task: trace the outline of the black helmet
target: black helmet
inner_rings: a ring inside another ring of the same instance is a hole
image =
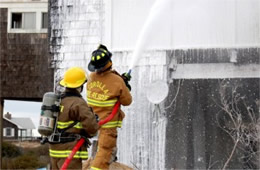
[[[92,52],[91,60],[88,65],[88,67],[89,71],[93,72],[102,70],[106,65],[110,60],[111,62],[112,53],[108,51],[107,47],[101,44],[100,44],[98,48],[96,48],[98,49]]]

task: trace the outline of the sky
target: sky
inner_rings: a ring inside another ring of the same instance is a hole
[[[12,117],[27,117],[31,118],[35,126],[35,128],[33,131],[34,136],[39,136],[39,134],[37,130],[39,122],[40,113],[41,107],[42,102],[33,102],[21,101],[9,100],[5,100],[4,103],[4,114],[6,114],[8,112],[12,114]]]

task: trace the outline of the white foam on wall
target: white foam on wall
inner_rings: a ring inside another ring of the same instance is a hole
[[[51,27],[57,31],[56,36],[52,33],[51,40],[56,37],[59,37],[59,44],[53,47],[54,58],[59,61],[56,66],[55,79],[57,80],[64,73],[66,69],[72,66],[79,66],[83,68],[87,71],[87,65],[90,59],[91,53],[96,48],[99,43],[103,43],[104,37],[110,38],[107,45],[113,49],[114,54],[112,58],[115,67],[120,73],[127,72],[131,61],[132,50],[145,20],[154,1],[155,0],[112,0],[57,0],[58,8],[51,9]],[[175,2],[175,6],[169,10],[170,14],[162,20],[171,26],[166,26],[160,23],[156,26],[161,26],[163,30],[153,33],[149,45],[155,49],[164,49],[201,47],[204,48],[212,47],[243,46],[258,46],[260,42],[259,29],[259,7],[260,9],[259,0],[213,0],[209,1],[203,0],[173,0],[170,6]],[[135,166],[139,169],[164,169],[165,163],[165,136],[167,120],[163,114],[158,111],[155,106],[148,101],[145,96],[145,89],[147,85],[155,80],[167,81],[166,55],[166,51],[151,51],[142,54],[133,69],[131,83],[132,87],[133,103],[128,107],[122,107],[126,114],[122,129],[119,130],[118,144],[119,152],[119,161],[131,166]],[[182,8],[187,7],[188,4],[192,4],[182,13]],[[110,25],[104,24],[111,20]],[[86,92],[82,95],[86,98]],[[167,20],[169,16],[171,20]]]

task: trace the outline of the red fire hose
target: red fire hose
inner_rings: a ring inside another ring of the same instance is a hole
[[[72,151],[68,157],[66,159],[64,163],[61,168],[61,170],[66,170],[71,161],[76,153],[83,144],[84,144],[85,140],[84,138],[81,138],[74,147]],[[116,114],[120,105],[120,104],[119,100],[114,106],[112,111],[110,115],[105,119],[101,121],[100,120],[98,124],[100,125],[100,126],[110,121]]]

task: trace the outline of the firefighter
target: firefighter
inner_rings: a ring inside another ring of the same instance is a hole
[[[131,87],[128,82],[131,78],[129,75],[125,74],[122,76],[112,69],[112,59],[111,61],[112,54],[104,45],[100,45],[97,50],[93,51],[88,67],[91,72],[88,84],[87,85],[87,100],[88,104],[94,111],[98,115],[100,120],[103,120],[108,117],[112,110],[114,105],[118,101],[125,106],[130,105],[132,101],[132,97],[130,93]],[[112,120],[101,126],[99,131],[98,144],[98,150],[94,159],[91,165],[91,169],[97,170],[102,169],[108,169],[110,164],[113,160],[112,153],[116,148],[117,134],[117,128],[120,128],[122,124],[122,121],[125,116],[124,112],[119,108],[118,112]]]
[[[87,82],[87,78],[83,69],[78,67],[72,67],[65,72],[64,78],[60,81],[60,85],[64,86],[65,90],[61,96],[61,107],[60,112],[58,116],[57,127],[57,131],[61,134],[60,138],[59,135],[56,143],[51,143],[49,149],[51,160],[51,169],[60,169],[62,166],[65,160],[69,155],[75,145],[80,137],[88,138],[93,136],[97,133],[99,126],[97,122],[96,118],[92,110],[87,104],[80,94],[82,92],[84,84]],[[88,157],[87,146],[86,142],[77,152],[70,163],[67,169],[82,169],[82,160],[87,159]]]

